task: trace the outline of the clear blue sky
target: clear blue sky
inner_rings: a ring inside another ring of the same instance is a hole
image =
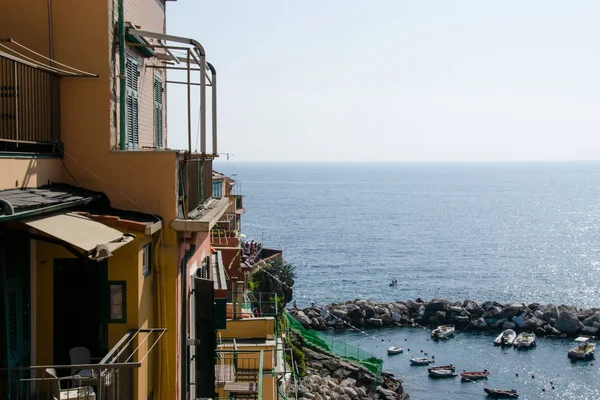
[[[355,161],[498,160],[600,160],[600,1],[516,0],[491,1],[311,0],[295,1],[273,0],[223,0],[213,1],[181,0],[167,3],[167,33],[196,38],[205,46],[208,60],[217,67],[219,82],[219,152],[235,153],[234,160]],[[186,125],[182,120],[185,103],[182,90],[169,86],[169,147],[187,148]]]

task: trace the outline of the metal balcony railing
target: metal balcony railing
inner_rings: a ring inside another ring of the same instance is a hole
[[[0,54],[0,151],[17,152],[41,152],[52,153],[56,151],[56,146],[60,141],[60,112],[59,107],[60,101],[59,76],[19,61],[15,58]]]
[[[212,196],[212,161],[206,159],[200,155],[187,155],[178,161],[179,198],[178,211],[179,218],[188,219],[194,219],[194,211]]]
[[[263,373],[273,371],[264,371],[264,365],[265,357],[264,350],[253,351],[251,350],[217,350],[217,362],[215,366],[215,386],[218,392],[222,392],[229,397],[239,397],[255,399],[262,399],[263,385]]]
[[[134,398],[134,378],[133,370],[147,363],[147,358],[167,329],[141,329],[131,331],[124,336],[98,364],[91,363],[87,364],[55,365],[30,366],[0,369],[0,398],[11,400],[51,400],[56,399],[67,400],[129,400]]]

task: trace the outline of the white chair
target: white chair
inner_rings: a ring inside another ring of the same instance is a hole
[[[96,394],[91,386],[81,387],[77,387],[69,389],[61,389],[60,380],[57,375],[55,368],[46,368],[46,373],[49,377],[51,392],[54,400],[96,400]]]

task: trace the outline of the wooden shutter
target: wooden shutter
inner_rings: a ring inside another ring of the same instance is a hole
[[[127,127],[127,146],[130,148],[136,148],[139,144],[139,133],[138,120],[139,114],[138,95],[138,62],[134,59],[130,57],[127,57],[126,66],[126,103],[127,119],[126,123]]]
[[[162,80],[158,76],[154,76],[154,129],[155,147],[159,149],[163,147],[163,93]]]

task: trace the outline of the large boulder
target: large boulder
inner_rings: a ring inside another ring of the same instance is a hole
[[[394,322],[393,319],[392,315],[388,314],[384,314],[380,316],[382,317],[381,318],[383,325],[390,325]]]
[[[383,322],[382,319],[378,318],[370,318],[366,320],[367,324],[372,326],[379,327],[383,326]]]
[[[376,314],[377,313],[379,315],[389,314],[389,309],[380,305],[375,305],[373,308]]]
[[[299,311],[296,316],[296,320],[302,324],[305,328],[309,328],[311,325],[311,320],[304,312],[300,311]]]
[[[360,306],[361,308],[364,312],[366,317],[369,318],[373,317],[375,313],[373,306],[369,304],[362,304],[364,305]]]
[[[488,325],[483,318],[478,318],[477,320],[473,322],[473,325],[477,328],[484,329],[488,327]]]
[[[570,311],[561,311],[557,320],[554,326],[555,328],[564,333],[571,334],[575,333],[581,330],[584,326],[582,322],[577,318],[576,314]]]
[[[501,307],[497,306],[490,306],[486,311],[484,316],[485,318],[489,318],[502,319],[501,315],[502,311],[503,311]]]
[[[340,361],[334,358],[330,358],[330,359],[323,361],[323,366],[329,370],[330,372],[334,372],[338,369],[341,368],[342,365]]]
[[[598,314],[594,314],[590,316],[589,316],[582,321],[582,322],[584,325],[585,326],[595,326],[593,325],[597,322],[599,322],[600,315]]]
[[[525,320],[524,315],[519,315],[511,318],[512,322],[514,322],[518,327],[522,327],[525,326]]]
[[[427,313],[434,313],[438,311],[441,311],[445,309],[447,304],[448,303],[446,299],[436,298],[437,299],[432,299],[429,303],[425,305],[425,309]]]
[[[503,324],[502,325],[502,330],[510,329],[514,329],[513,330],[516,328],[516,324],[515,323],[511,321],[505,320]]]
[[[536,328],[543,327],[546,323],[547,322],[542,319],[537,317],[533,317],[525,321],[525,328],[529,330],[535,330]]]
[[[507,304],[509,305],[505,306],[499,314],[499,318],[509,319],[520,314],[524,308],[522,304]]]
[[[415,312],[419,310],[419,309],[423,304],[423,302],[422,301],[418,301],[408,300],[406,303],[406,305],[410,311],[411,312]]]
[[[330,313],[339,318],[343,318],[347,316],[347,310],[344,308],[335,308],[331,310],[330,309]]]
[[[483,315],[484,311],[485,310],[476,303],[476,302],[469,300],[465,300],[463,304],[463,309],[469,313],[470,315],[474,315],[478,317]]]
[[[584,326],[582,330],[582,334],[587,335],[594,336],[598,335],[598,328],[596,328],[592,326]]]

